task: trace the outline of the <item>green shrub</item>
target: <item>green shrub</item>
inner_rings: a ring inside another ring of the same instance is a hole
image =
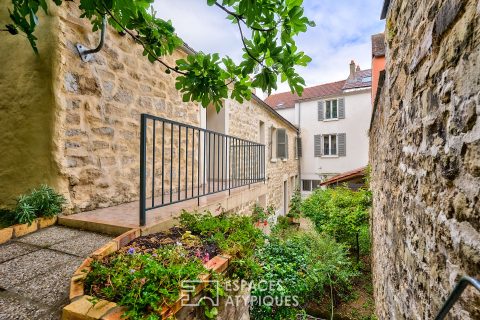
[[[16,213],[12,210],[5,208],[0,208],[0,228],[3,228],[8,227],[16,223],[15,214]]]
[[[60,213],[63,205],[66,201],[64,197],[56,192],[54,189],[46,185],[42,185],[37,189],[33,189],[29,194],[20,196],[17,200],[15,211],[15,222],[20,223],[27,223],[31,224],[37,217],[52,217]]]
[[[319,232],[328,234],[333,237],[338,241],[347,244],[356,251],[358,261],[361,248],[369,250],[369,241],[368,223],[369,225],[369,209],[371,205],[371,195],[369,191],[362,189],[354,191],[342,186],[342,187],[315,190],[313,194],[303,201],[302,206],[302,210],[304,215],[311,218]]]
[[[252,307],[251,313],[252,319],[291,319],[302,312],[303,304],[324,294],[326,290],[333,290],[337,295],[349,289],[350,279],[358,274],[347,255],[346,247],[337,243],[331,238],[322,236],[316,233],[304,233],[298,232],[285,240],[274,237],[270,238],[268,243],[256,253],[262,269],[262,273],[256,280],[257,285],[263,282],[278,284],[271,290],[262,290],[261,286],[253,286],[252,295],[255,302]],[[273,297],[275,302],[273,305],[266,303],[266,297]],[[286,297],[290,297],[290,302],[285,301]]]
[[[265,238],[261,230],[257,229],[254,225],[252,217],[225,213],[215,216],[208,212],[204,214],[194,213],[189,213],[185,211],[180,215],[180,221],[181,225],[194,234],[199,236],[207,241],[216,243],[222,252],[233,256],[230,269],[233,276],[245,279],[249,279],[258,273],[258,264],[254,259],[254,253],[257,248],[263,245]]]

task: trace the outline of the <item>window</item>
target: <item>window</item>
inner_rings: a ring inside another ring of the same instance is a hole
[[[302,180],[302,190],[305,191],[309,191],[313,190],[311,188],[311,180]]]
[[[284,159],[288,159],[288,136],[285,129],[277,129],[277,158]]]
[[[337,137],[338,136],[330,134],[332,135],[323,135],[323,155],[327,155],[325,156],[332,155],[337,155]]]
[[[338,119],[338,100],[336,99],[334,100],[329,100],[325,101],[325,119]]]
[[[312,191],[321,187],[320,186],[321,181],[319,180],[302,180],[302,191]]]

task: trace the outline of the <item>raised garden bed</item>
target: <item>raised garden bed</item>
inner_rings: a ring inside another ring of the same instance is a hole
[[[224,273],[233,258],[220,248],[219,243],[225,248],[225,242],[229,235],[238,236],[239,232],[232,232],[233,226],[196,225],[191,220],[182,222],[183,227],[174,227],[165,232],[140,236],[140,230],[135,229],[125,233],[111,241],[88,257],[77,270],[71,280],[70,297],[71,303],[63,309],[63,319],[119,319],[126,314],[134,318],[153,314],[160,319],[166,319],[176,314],[187,300],[203,291],[214,273]],[[196,284],[194,294],[185,292],[180,287],[180,280],[194,280]],[[137,301],[143,301],[138,310],[134,309]],[[189,231],[185,226],[195,226],[199,228]],[[204,232],[203,227],[207,227],[213,232]],[[239,248],[233,248],[233,252],[239,253]],[[146,294],[135,295],[138,290]],[[117,287],[127,285],[122,290]],[[148,298],[154,301],[144,301]],[[221,230],[221,234],[214,232]],[[171,280],[178,277],[175,281]]]
[[[30,224],[26,223],[22,224],[17,224],[4,228],[0,228],[0,244],[6,243],[8,241],[14,238],[16,238],[32,233],[36,231],[56,224],[57,220],[57,215],[52,217],[43,217],[36,219]]]

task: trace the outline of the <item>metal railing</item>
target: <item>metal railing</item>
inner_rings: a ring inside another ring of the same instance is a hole
[[[442,307],[435,319],[436,320],[443,320],[446,316],[450,310],[459,298],[468,285],[471,285],[479,291],[480,291],[480,281],[476,279],[467,276],[463,276],[457,284],[448,298]]]
[[[265,145],[197,127],[146,114],[141,114],[140,143],[140,225],[145,226],[147,211],[180,202],[197,198],[199,206],[201,197],[220,192],[227,191],[261,181],[265,181]]]

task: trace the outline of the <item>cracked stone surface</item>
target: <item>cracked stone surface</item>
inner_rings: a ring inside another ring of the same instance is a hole
[[[60,319],[62,307],[68,303],[69,282],[71,276],[76,269],[88,255],[109,241],[112,237],[95,233],[57,226],[53,226],[20,238],[12,240],[0,246],[0,319],[5,320],[32,320],[39,319],[46,320]]]

